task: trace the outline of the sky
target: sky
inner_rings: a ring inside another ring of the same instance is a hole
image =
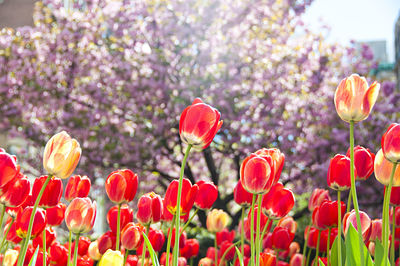
[[[400,0],[314,0],[313,4],[309,7],[304,16],[304,22],[310,25],[312,29],[318,30],[321,21],[331,28],[327,40],[346,44],[352,39],[356,41],[386,40],[388,57],[390,62],[394,62],[394,26],[397,19],[400,14]]]

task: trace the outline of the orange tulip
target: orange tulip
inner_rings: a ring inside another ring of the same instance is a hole
[[[337,112],[341,119],[347,122],[353,121],[358,122],[363,120],[367,118],[373,107],[377,99],[380,87],[380,84],[375,81],[369,88],[368,84],[365,78],[360,76],[356,74],[352,74],[351,76],[346,78],[341,81],[335,92],[334,101]]]
[[[377,153],[375,158],[374,165],[374,170],[376,179],[381,183],[386,186],[390,185],[389,184],[391,172],[393,167],[393,163],[386,159],[382,151],[382,149],[380,149]],[[400,186],[400,166],[398,165],[397,164],[393,180],[393,186],[397,187]]]
[[[76,167],[79,161],[81,153],[81,149],[79,144],[76,140],[71,138],[64,130],[51,138],[47,143],[45,147],[43,158],[43,165],[46,170],[49,174],[53,175],[62,179],[68,178],[72,174]]]
[[[86,233],[90,231],[93,227],[95,221],[96,215],[96,202],[92,202],[89,198],[75,198],[68,206],[65,212],[65,221],[67,226],[69,230],[75,234]]]

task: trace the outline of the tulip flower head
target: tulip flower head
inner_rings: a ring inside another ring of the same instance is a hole
[[[95,221],[96,215],[96,202],[92,202],[89,198],[75,198],[68,206],[65,212],[65,221],[67,226],[69,230],[75,234],[87,233],[92,229]]]
[[[125,225],[133,221],[133,210],[129,208],[130,207],[126,204],[122,204],[120,210],[120,228],[124,228]],[[112,232],[116,233],[117,231],[118,208],[118,207],[119,206],[114,206],[108,211],[107,216],[107,222]]]
[[[262,210],[269,218],[274,219],[279,219],[285,216],[290,212],[294,205],[295,201],[294,195],[292,191],[288,189],[284,188],[284,186],[280,183],[278,183],[273,186],[267,194],[263,195],[262,202]]]
[[[396,163],[400,162],[400,124],[394,123],[392,123],[382,137],[381,142],[382,150],[384,155],[386,159],[394,163]]]
[[[269,156],[262,157],[254,153],[245,159],[242,163],[240,171],[240,180],[243,186],[249,193],[256,194],[263,194],[269,191],[273,184],[274,174],[273,170],[274,164],[273,166],[272,158]]]
[[[350,158],[347,158],[349,157],[343,155],[337,154],[331,159],[328,171],[327,183],[330,188],[341,191],[350,189],[351,185],[350,166]],[[354,169],[355,173],[355,177],[356,175],[356,169]]]
[[[218,188],[211,182],[207,182],[202,180],[196,183],[196,184],[199,188],[196,198],[194,203],[197,208],[205,210],[211,208],[218,196]]]
[[[21,238],[26,238],[30,219],[33,209],[33,207],[26,207],[22,212],[18,214],[15,221],[16,227],[16,231],[17,235]],[[44,230],[47,222],[45,211],[38,208],[34,216],[33,227],[32,226],[31,238],[34,238]]]
[[[374,219],[373,221],[372,219],[371,232],[369,240],[373,242],[377,241],[377,240],[381,241],[382,237],[382,219]]]
[[[225,212],[222,210],[214,209],[208,214],[207,218],[207,222],[206,223],[208,231],[215,233],[220,232],[229,224],[230,220],[229,215]]]
[[[102,255],[100,253],[98,247],[98,242],[96,241],[94,241],[90,243],[88,250],[88,254],[91,259],[95,261],[96,261],[100,260]]]
[[[99,263],[99,266],[123,266],[123,262],[124,260],[123,256],[120,251],[114,251],[110,249],[103,254],[103,255]]]
[[[187,179],[183,177],[182,184],[182,189],[181,200],[180,211],[181,217],[187,215],[190,211],[193,206],[195,200],[199,189],[196,184],[192,186],[191,182]],[[177,180],[173,180],[168,187],[164,198],[164,202],[168,211],[173,215],[176,213],[177,205],[177,200],[179,181]]]
[[[242,184],[240,179],[234,189],[234,201],[238,204],[245,207],[251,206],[253,194],[244,189]]]
[[[77,197],[81,197],[83,198],[88,196],[91,187],[91,183],[90,179],[86,176],[75,175],[70,178],[65,189],[65,193],[64,197],[67,201],[71,201],[73,199]]]
[[[327,200],[331,200],[328,190],[316,188],[312,193],[312,194],[309,200],[308,208],[311,213],[315,208],[315,207],[320,205],[323,201]]]
[[[124,227],[121,233],[121,242],[123,247],[128,250],[136,250],[141,244],[143,240],[143,236],[142,235],[144,231],[145,233],[145,229],[142,225],[133,223],[134,222],[130,222]]]
[[[16,264],[19,255],[19,251],[12,249],[8,249],[5,253],[3,260],[3,264],[6,266],[8,265],[12,265]]]
[[[386,159],[383,153],[382,149],[380,149],[377,153],[375,158],[374,165],[374,171],[376,179],[381,183],[386,186],[388,186],[390,181],[390,177],[393,166],[393,163]],[[400,165],[397,165],[396,168],[393,178],[393,186],[396,187],[400,186]]]
[[[192,145],[193,148],[197,150],[201,150],[206,148],[210,145],[223,123],[222,119],[220,122],[220,114],[218,110],[204,103],[197,97],[190,106],[189,106],[182,112],[179,123],[179,133],[182,141],[187,144]]]
[[[21,205],[26,200],[29,195],[30,191],[30,182],[27,177],[21,174],[17,174],[17,177],[13,179],[13,180],[2,187],[0,187],[0,203],[6,206],[11,207],[16,207]]]
[[[136,216],[139,222],[144,225],[147,225],[152,223],[156,223],[160,221],[163,213],[163,205],[162,198],[157,194],[153,192],[149,192],[151,193],[144,194],[140,199],[139,198],[137,210],[138,209]]]
[[[19,172],[19,167],[17,163],[16,157],[11,155],[7,153],[2,149],[0,149],[0,188],[4,186],[15,178]]]
[[[46,215],[49,227],[50,226],[57,226],[61,224],[65,217],[66,204],[59,202],[55,207],[47,208],[46,211]]]
[[[71,138],[65,131],[63,131],[53,136],[47,143],[44,150],[43,161],[43,165],[48,173],[62,179],[68,178],[72,174],[76,167],[79,161],[81,154],[81,149],[79,144],[76,140]]]
[[[364,241],[368,241],[370,236],[372,225],[371,219],[369,218],[368,214],[362,211],[360,211],[361,228]],[[350,212],[346,213],[343,219],[343,223],[344,235],[346,235],[349,228],[350,224],[352,224],[354,228],[358,231],[356,218],[356,214],[354,210]]]
[[[352,74],[351,76],[346,78],[342,80],[336,90],[334,98],[335,107],[337,112],[341,119],[347,122],[353,121],[355,122],[359,122],[367,118],[373,107],[377,99],[380,87],[380,84],[376,82],[372,83],[370,87],[368,87],[368,83],[365,78],[360,76],[356,74]]]
[[[375,154],[374,154],[368,149],[361,146],[356,146],[354,149],[354,163],[356,170],[357,173],[356,180],[365,180],[372,174],[374,170],[374,166]],[[350,158],[350,148],[349,148],[346,154],[346,156]]]
[[[118,204],[127,203],[133,200],[134,196],[135,197],[138,185],[138,177],[135,173],[128,169],[118,170],[113,172],[107,177],[105,185],[106,192],[109,198],[113,203]]]
[[[48,208],[56,206],[59,202],[61,198],[63,190],[63,187],[61,179],[57,177],[54,176],[53,175],[45,188],[39,203],[39,206],[44,208]],[[35,203],[37,197],[38,197],[39,193],[43,186],[48,176],[42,176],[40,177],[35,179],[32,190],[32,199]]]

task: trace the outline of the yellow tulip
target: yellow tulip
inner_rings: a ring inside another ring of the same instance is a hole
[[[229,215],[225,212],[222,210],[214,209],[208,214],[206,223],[208,231],[214,233],[222,231],[229,223],[230,221]]]
[[[62,179],[68,178],[72,174],[76,167],[79,161],[81,153],[81,149],[79,144],[76,140],[71,138],[64,130],[51,138],[47,143],[45,147],[43,158],[43,165],[46,170],[49,174],[53,175]]]
[[[123,261],[124,259],[120,251],[114,251],[110,249],[108,249],[103,255],[98,265],[101,266],[123,266]]]
[[[5,252],[3,264],[5,266],[10,266],[14,265],[17,261],[19,253],[17,250],[9,249]]]

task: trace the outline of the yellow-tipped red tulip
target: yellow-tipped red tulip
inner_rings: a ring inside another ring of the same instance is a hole
[[[225,212],[223,210],[213,209],[209,214],[207,217],[207,223],[206,223],[208,231],[213,232],[213,233],[220,232],[229,224],[230,220],[229,215]]]
[[[337,112],[341,119],[347,122],[353,121],[358,122],[363,120],[367,118],[373,107],[377,99],[380,87],[380,84],[375,81],[368,88],[368,83],[364,77],[361,77],[357,74],[352,74],[351,76],[344,79],[340,83],[336,90],[334,100],[335,105]]]
[[[89,198],[75,198],[68,206],[65,212],[65,221],[67,226],[69,230],[75,234],[87,233],[92,229],[95,221],[96,215],[96,202],[92,202]]]
[[[81,149],[79,144],[76,140],[71,138],[65,131],[63,131],[53,136],[47,143],[45,147],[43,159],[43,165],[47,172],[51,175],[53,175],[62,179],[68,178],[72,174],[76,167],[79,161],[81,153]]]
[[[120,251],[114,251],[110,249],[106,251],[106,252],[102,257],[98,265],[101,266],[122,266],[123,264],[124,259]]]
[[[393,170],[393,163],[386,159],[383,153],[382,149],[381,148],[377,153],[375,158],[374,165],[374,171],[376,179],[381,183],[386,186],[389,186],[390,179],[392,168]],[[393,186],[397,187],[400,186],[400,166],[398,165],[397,164],[396,169],[393,178]]]

